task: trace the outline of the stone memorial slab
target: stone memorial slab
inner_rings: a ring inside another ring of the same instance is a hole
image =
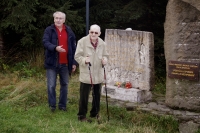
[[[153,33],[149,32],[140,31],[132,30],[107,29],[106,29],[105,40],[108,47],[109,57],[109,61],[106,67],[106,74],[108,87],[107,88],[110,96],[117,99],[138,102],[143,101],[150,98],[149,94],[145,97],[145,91],[150,92],[154,85],[154,44]],[[127,82],[130,83],[131,87],[127,89]],[[103,86],[102,90],[102,94],[105,94],[105,89]],[[124,82],[124,86],[122,86],[123,84]]]

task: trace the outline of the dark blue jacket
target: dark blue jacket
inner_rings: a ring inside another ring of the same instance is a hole
[[[44,65],[45,69],[55,69],[59,61],[58,60],[58,53],[55,49],[57,45],[58,47],[58,37],[56,29],[54,24],[51,24],[53,25],[47,27],[44,32],[43,39],[43,43],[45,50],[45,58]],[[67,56],[68,62],[68,69],[70,74],[72,71],[72,65],[77,65],[77,63],[74,59],[74,55],[76,50],[76,39],[75,35],[69,26],[65,25],[67,33],[68,33],[68,52]]]

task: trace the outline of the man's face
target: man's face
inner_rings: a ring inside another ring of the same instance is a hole
[[[54,18],[54,22],[57,27],[62,27],[62,26],[65,21],[65,19],[63,15],[64,14],[58,13],[56,14],[55,14]]]
[[[89,30],[89,34],[91,39],[94,40],[98,38],[100,36],[101,32],[100,33],[99,29],[95,28],[93,28]]]

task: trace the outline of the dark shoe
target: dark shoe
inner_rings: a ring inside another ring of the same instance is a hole
[[[99,116],[98,114],[94,115],[90,114],[90,117],[93,118],[97,118],[98,120]]]
[[[51,112],[55,112],[56,108],[55,107],[51,107],[50,105],[49,109],[50,107]]]
[[[82,122],[87,122],[91,123],[93,121],[89,119],[85,118],[87,117],[82,117],[80,116],[79,115],[78,120]]]
[[[59,110],[63,111],[67,111],[68,110],[64,107],[59,107]]]

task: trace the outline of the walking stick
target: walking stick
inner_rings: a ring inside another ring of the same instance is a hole
[[[107,91],[106,80],[105,67],[103,64],[102,66],[104,69],[104,75],[105,85],[106,97],[107,110],[108,120],[109,122],[109,117],[108,104]]]
[[[92,81],[91,70],[90,69],[91,63],[89,61],[89,65],[88,65],[90,77],[91,85],[92,92],[94,103],[95,108],[96,106],[96,111],[97,115],[96,116],[98,120],[98,115],[96,101],[94,91],[94,86]]]

